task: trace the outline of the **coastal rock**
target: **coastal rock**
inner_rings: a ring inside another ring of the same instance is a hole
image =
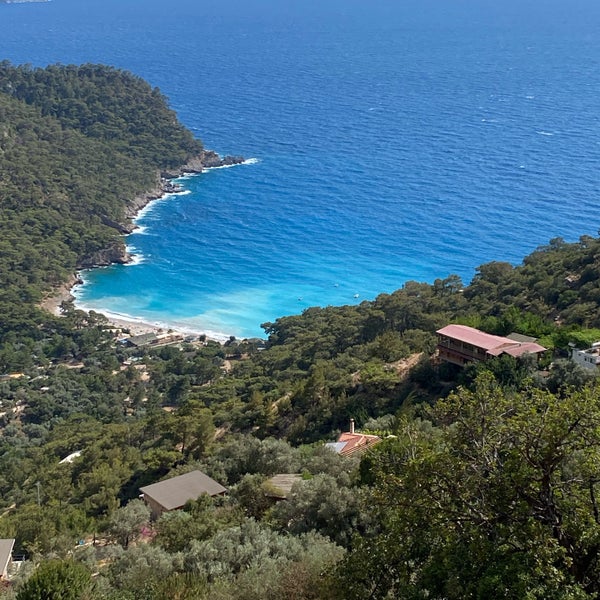
[[[119,223],[105,216],[101,216],[103,224],[116,230],[123,235],[131,234],[136,228],[133,220],[140,210],[152,201],[160,198],[166,194],[181,192],[181,187],[171,181],[187,173],[200,173],[209,168],[231,166],[243,163],[245,159],[241,156],[221,156],[212,150],[203,150],[201,154],[191,159],[184,165],[175,170],[163,171],[158,175],[155,186],[149,191],[139,195],[129,202],[125,210],[125,222]],[[77,268],[89,268],[99,266],[105,266],[115,263],[124,264],[130,261],[131,257],[126,251],[123,243],[116,243],[112,247],[96,252],[82,260]]]
[[[212,151],[205,151],[202,156],[201,159],[204,168],[213,168],[217,167],[230,166],[243,163],[245,159],[240,156],[230,156],[230,155],[222,157],[216,153]]]
[[[245,159],[241,156],[226,156],[222,157],[215,152],[208,150],[204,150],[201,154],[191,159],[183,166],[173,171],[162,171],[161,176],[166,179],[174,179],[186,173],[199,173],[208,168],[213,168],[226,166],[230,166],[243,163]]]
[[[116,223],[107,218],[103,217],[104,224],[117,229],[120,233],[127,234],[135,230],[136,226],[131,222],[140,210],[152,201],[160,198],[167,193],[177,193],[181,189],[171,181],[187,173],[202,173],[205,169],[242,164],[246,159],[241,156],[226,156],[222,157],[212,150],[204,150],[201,154],[189,160],[185,165],[173,170],[164,170],[158,175],[155,187],[147,192],[139,195],[129,202],[125,212],[125,223]]]
[[[127,223],[123,224],[115,221],[106,216],[101,216],[102,223],[107,226],[117,230],[120,234],[127,235],[131,233],[135,230],[135,225],[132,223]]]
[[[141,209],[145,207],[148,203],[161,197],[166,193],[163,186],[163,180],[157,178],[156,186],[147,192],[140,194],[131,200],[126,207],[125,214],[126,219],[133,219]],[[136,227],[130,223],[126,223],[121,226],[127,227],[131,226],[132,230]]]
[[[126,252],[125,246],[121,241],[117,241],[108,247],[97,251],[83,258],[77,266],[78,269],[85,269],[95,267],[108,266],[112,264],[127,264],[131,259],[130,255]]]

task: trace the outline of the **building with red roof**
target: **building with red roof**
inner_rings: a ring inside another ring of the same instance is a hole
[[[524,341],[520,341],[524,336],[503,337],[489,334],[465,325],[450,324],[436,332],[438,336],[438,343],[437,347],[439,356],[442,360],[461,366],[473,362],[481,362],[505,354],[518,358],[526,354],[538,355],[547,349],[528,338]]]
[[[327,443],[326,446],[338,454],[346,456],[362,452],[373,446],[381,441],[380,436],[359,433],[355,432],[354,419],[350,419],[350,431],[341,433],[336,442]]]

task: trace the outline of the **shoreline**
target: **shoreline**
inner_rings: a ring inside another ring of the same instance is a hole
[[[172,195],[189,193],[184,189],[173,183],[173,180],[189,176],[199,175],[211,169],[226,168],[243,164],[253,164],[255,159],[245,159],[240,156],[229,156],[221,157],[213,151],[204,151],[202,155],[193,158],[184,165],[174,170],[160,172],[156,187],[133,198],[125,207],[125,223],[116,223],[110,222],[105,224],[117,230],[124,236],[131,235],[138,227],[135,222],[150,205]],[[76,305],[77,299],[73,292],[74,288],[84,283],[80,271],[118,264],[128,264],[133,260],[124,243],[121,254],[116,261],[112,255],[110,260],[92,261],[97,264],[87,264],[84,260],[75,273],[71,275],[67,281],[50,292],[38,305],[42,309],[56,316],[62,316],[62,303],[71,303],[75,309],[87,312],[91,309]],[[221,343],[229,339],[230,335],[213,332],[200,332],[188,330],[184,327],[179,327],[166,324],[155,323],[124,315],[114,315],[108,311],[96,310],[97,314],[102,314],[107,320],[108,325],[120,330],[129,330],[131,336],[152,333],[156,334],[171,331],[182,336],[203,336],[207,339]]]
[[[216,152],[204,150],[202,154],[191,159],[177,169],[160,171],[159,178],[155,187],[134,197],[125,207],[125,224],[117,224],[117,228],[124,228],[128,230],[141,211],[148,205],[169,195],[179,193],[178,186],[172,184],[173,180],[192,175],[199,175],[211,169],[229,167],[244,164],[252,164],[253,159],[246,159],[241,156],[228,156],[220,157]],[[122,232],[127,235],[133,232],[135,228]]]

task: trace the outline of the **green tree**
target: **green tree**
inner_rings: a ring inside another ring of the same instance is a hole
[[[182,564],[182,557],[178,554],[170,554],[158,546],[147,544],[142,544],[131,547],[113,560],[108,568],[108,578],[112,586],[119,592],[118,597],[131,598],[137,600],[146,600],[153,597],[156,590],[162,588],[161,583],[167,578],[181,570]]]
[[[268,491],[268,487],[265,476],[258,474],[247,474],[241,480],[231,491],[232,497],[236,499],[239,503],[247,516],[260,520],[273,505],[275,501],[267,495]]]
[[[92,597],[92,579],[89,570],[83,565],[70,560],[53,560],[40,563],[31,576],[17,591],[16,600],[84,600]]]
[[[337,479],[329,475],[319,474],[311,479],[295,483],[286,501],[280,503],[275,507],[272,517],[273,522],[283,530],[297,535],[303,533],[314,531],[326,536],[339,545],[345,547],[349,546],[355,534],[364,533],[368,530],[370,520],[366,511],[362,511],[361,497],[364,490],[348,487],[350,478],[342,476]],[[340,484],[339,479],[345,480],[346,485]]]
[[[284,566],[294,567],[292,563],[300,562],[314,550],[314,555],[320,554],[324,565],[336,561],[342,553],[341,549],[320,535],[313,533],[296,536],[281,534],[259,524],[251,519],[247,519],[239,526],[220,531],[210,539],[200,542],[194,542],[185,557],[186,570],[201,576],[209,581],[232,580],[246,573],[259,573],[272,572],[271,568],[275,563],[279,574]],[[253,581],[246,582],[255,590],[246,597],[256,597],[256,577],[249,576]],[[263,581],[263,586],[271,582]]]
[[[118,543],[126,549],[131,542],[136,540],[141,534],[142,527],[150,522],[150,508],[141,500],[136,499],[131,501],[125,506],[121,507],[114,511],[109,520],[107,529],[110,536]]]
[[[154,542],[169,552],[183,552],[189,545],[192,540],[202,537],[193,534],[199,533],[193,530],[196,521],[192,515],[188,512],[177,510],[163,513],[160,517],[156,524],[156,529],[157,533]],[[214,530],[210,528],[208,530],[211,534]]]
[[[600,390],[595,386],[572,392],[560,398],[536,388],[520,394],[504,392],[488,374],[479,377],[474,391],[462,390],[437,404],[430,414],[437,428],[422,428],[415,422],[405,422],[398,439],[381,444],[371,456],[366,479],[376,482],[369,502],[378,511],[381,533],[369,539],[365,538],[341,568],[338,582],[344,598],[470,598],[595,598],[600,591],[600,514],[597,500],[600,477]]]

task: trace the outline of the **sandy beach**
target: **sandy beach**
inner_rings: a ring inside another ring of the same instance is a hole
[[[152,333],[159,334],[168,331],[178,334],[184,337],[192,335],[189,331],[179,330],[175,328],[166,329],[157,324],[135,319],[118,318],[112,315],[105,315],[108,325],[128,333],[132,336],[141,335],[147,333]],[[70,302],[75,299],[71,292],[72,288],[80,282],[78,275],[74,275],[64,285],[57,289],[40,303],[40,307],[50,313],[57,316],[62,316],[61,305],[65,302]],[[197,333],[198,337],[203,334]]]

